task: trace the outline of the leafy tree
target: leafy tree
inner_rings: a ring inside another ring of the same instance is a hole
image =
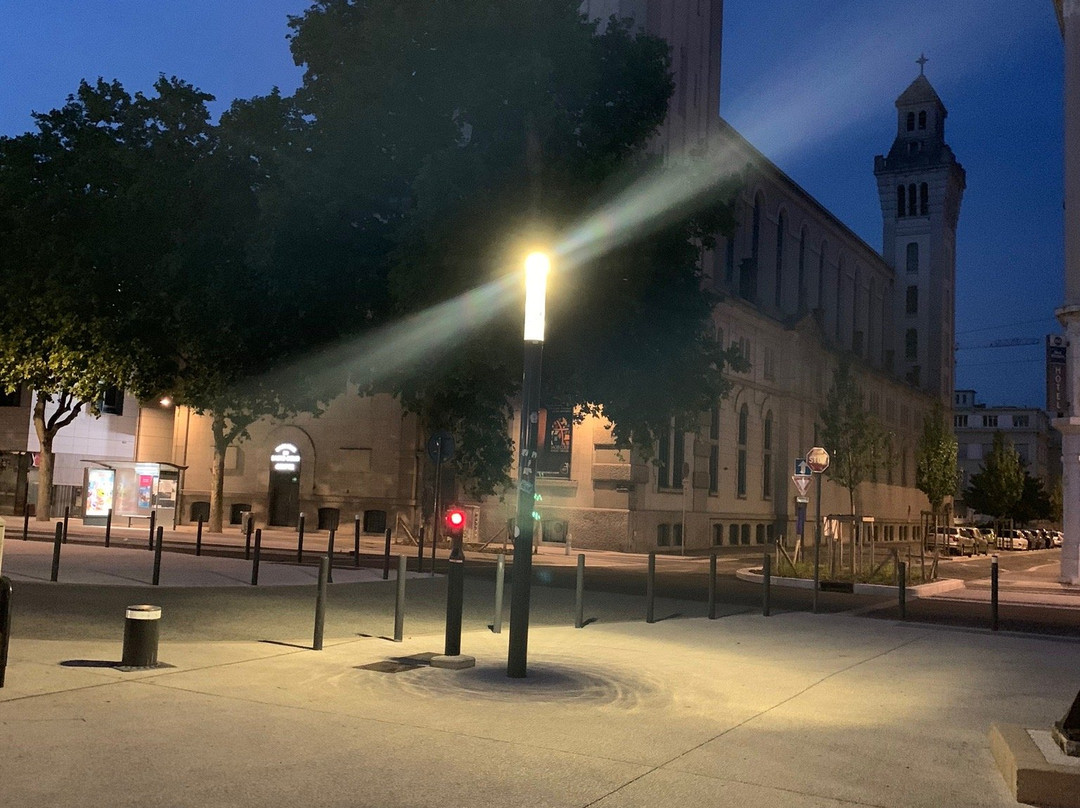
[[[994,434],[991,452],[986,456],[980,470],[972,476],[964,497],[965,503],[977,512],[997,518],[1009,517],[1022,496],[1024,488],[1024,471],[1018,453],[1001,432],[997,430]]]
[[[888,451],[886,434],[878,422],[865,408],[862,389],[853,371],[850,360],[845,356],[834,370],[832,383],[820,416],[822,424],[822,442],[830,454],[829,477],[848,490],[851,515],[855,514],[855,493],[859,485],[873,475]]]
[[[476,494],[492,493],[507,483],[512,444],[505,428],[521,378],[521,322],[514,300],[523,248],[571,231],[610,195],[659,165],[645,148],[664,117],[672,88],[668,44],[612,20],[602,29],[580,16],[578,0],[463,0],[459,3],[322,0],[291,21],[293,57],[307,68],[296,106],[311,120],[309,178],[312,198],[326,200],[314,218],[343,249],[340,263],[363,282],[372,325],[430,309],[478,288],[488,291],[470,329],[459,314],[421,357],[361,378],[392,391],[431,428],[451,428],[458,440],[458,466]],[[668,216],[653,232],[641,231],[633,244],[605,245],[602,256],[581,260],[565,246],[555,260],[574,264],[552,277],[544,365],[544,397],[549,402],[574,403],[613,419],[618,441],[647,446],[673,416],[705,410],[728,389],[721,373],[730,357],[703,332],[713,302],[701,284],[699,260],[713,233],[734,225],[726,200],[734,190],[729,185]]]
[[[933,514],[938,514],[946,498],[955,495],[958,483],[957,440],[947,426],[943,407],[938,403],[932,412],[925,417],[921,436],[916,451],[916,485],[928,498]]]
[[[1038,520],[1049,520],[1054,515],[1050,496],[1046,491],[1042,480],[1033,476],[1024,468],[1023,475],[1023,483],[1021,496],[1009,515],[1018,523],[1025,524]]]
[[[42,448],[37,515],[42,521],[50,518],[55,436],[82,412],[98,415],[101,397],[107,388],[126,388],[144,396],[155,391],[160,381],[158,358],[144,339],[146,325],[161,302],[149,287],[149,271],[179,222],[174,216],[184,199],[169,199],[172,213],[150,199],[163,193],[145,169],[198,140],[197,122],[172,114],[206,98],[179,81],[159,80],[155,96],[130,95],[117,83],[82,83],[62,108],[35,116],[37,130],[15,138],[0,138],[0,298],[0,383],[9,390],[24,383],[38,393],[31,416]]]

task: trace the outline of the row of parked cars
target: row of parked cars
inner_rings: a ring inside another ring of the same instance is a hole
[[[996,532],[991,528],[979,528],[967,526],[946,527],[940,526],[927,534],[926,549],[931,550],[936,549],[945,554],[970,556],[979,553],[988,553],[992,549],[1011,550],[1047,549],[1061,546],[1063,539],[1061,531],[1042,529],[1006,529]]]

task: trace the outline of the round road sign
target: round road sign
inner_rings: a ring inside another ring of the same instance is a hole
[[[821,447],[814,447],[806,454],[806,461],[813,472],[820,473],[825,471],[829,467],[830,457],[827,451]]]

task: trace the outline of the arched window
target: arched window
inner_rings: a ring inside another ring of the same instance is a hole
[[[908,185],[908,215],[913,216],[917,215],[917,208],[916,185],[913,183]]]
[[[748,420],[749,412],[748,405],[744,403],[739,410],[737,435],[738,441],[737,468],[737,496],[745,499],[747,491],[747,456],[748,434]]]
[[[823,241],[820,247],[818,266],[817,289],[816,308],[823,311],[824,280],[825,266],[825,261],[827,242]]]
[[[905,357],[909,360],[916,360],[918,356],[918,334],[916,329],[907,329],[905,336]]]
[[[785,214],[781,212],[778,217],[776,239],[776,262],[774,303],[779,310],[782,306],[782,287],[784,248]]]
[[[807,303],[807,297],[805,285],[805,262],[807,239],[807,231],[804,226],[801,231],[800,236],[798,255],[797,278],[798,285],[797,294],[797,312],[801,314],[806,311]]]
[[[904,217],[906,214],[906,187],[902,184],[897,186],[897,213],[898,217]]]
[[[773,415],[771,410],[766,413],[763,426],[762,445],[763,450],[762,485],[762,497],[767,500],[772,498],[772,448],[773,438]]]
[[[914,131],[915,127],[915,116],[914,112],[908,112],[906,116],[906,127],[907,131]]]
[[[908,242],[906,249],[906,269],[909,274],[917,274],[919,270],[919,245],[915,242]]]
[[[740,265],[739,296],[744,299],[754,301],[757,296],[757,275],[759,266],[760,248],[760,231],[762,208],[761,196],[755,198],[752,214],[751,239],[751,255],[749,260],[744,260]]]
[[[918,130],[925,130],[927,127],[927,114],[925,110],[921,110],[918,114]]]
[[[928,183],[924,182],[920,184],[920,215],[928,215]]]

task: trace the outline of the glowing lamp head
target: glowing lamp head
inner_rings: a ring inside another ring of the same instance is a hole
[[[525,263],[525,301],[524,340],[531,342],[544,342],[545,316],[546,281],[550,266],[550,261],[547,255],[541,252],[534,252],[527,256]]]
[[[466,513],[462,508],[456,507],[452,507],[446,510],[445,517],[444,516],[446,528],[452,536],[460,536],[465,528],[466,522]]]

